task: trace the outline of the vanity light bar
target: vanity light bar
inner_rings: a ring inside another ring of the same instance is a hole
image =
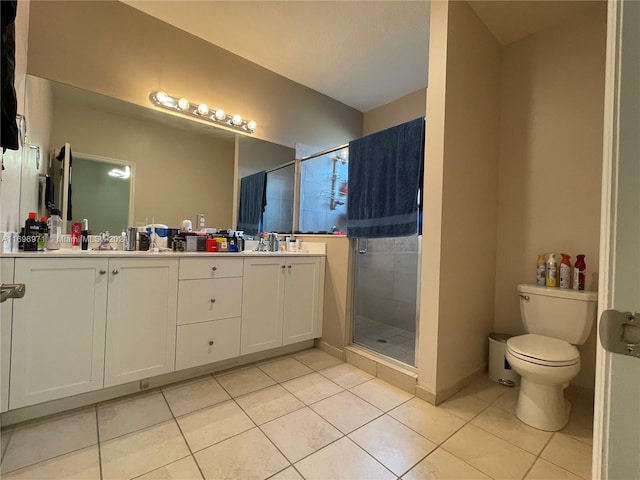
[[[219,125],[253,134],[256,129],[256,122],[252,120],[248,121],[244,119],[239,115],[231,115],[227,113],[222,109],[210,110],[206,104],[195,104],[184,98],[174,97],[163,91],[156,91],[151,93],[149,97],[152,103],[160,107],[187,115]]]

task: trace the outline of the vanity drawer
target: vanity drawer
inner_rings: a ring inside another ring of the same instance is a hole
[[[223,278],[219,279],[181,280],[178,283],[178,309],[177,324],[180,325],[241,316],[242,303],[242,278]]]
[[[241,277],[243,273],[243,262],[242,258],[220,258],[217,256],[213,258],[207,258],[205,257],[180,259],[179,275],[179,279],[207,279],[233,277]]]
[[[241,320],[239,317],[187,325],[177,326],[176,355],[176,370],[184,369],[219,361],[230,358],[240,356],[240,330]]]

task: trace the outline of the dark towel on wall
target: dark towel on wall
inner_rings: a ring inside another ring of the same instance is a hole
[[[17,11],[17,0],[1,0],[1,40],[0,63],[0,79],[1,83],[0,90],[1,107],[0,130],[0,140],[3,154],[6,149],[18,150],[19,146],[18,137],[18,128],[16,120],[17,110],[17,98],[14,84],[15,78],[15,19]]]
[[[241,178],[240,197],[238,221],[237,230],[243,231],[247,234],[254,235],[258,233],[259,227],[266,204],[266,186],[267,176],[265,170],[255,174]]]
[[[407,236],[418,232],[418,191],[421,185],[424,153],[424,141],[425,123],[423,117],[353,141],[349,143],[348,184],[349,198],[347,208],[347,236],[355,238],[373,238]]]

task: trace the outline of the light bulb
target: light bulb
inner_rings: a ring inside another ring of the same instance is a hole
[[[169,98],[169,96],[163,91],[158,91],[156,94],[156,98],[158,102],[163,103],[165,103]]]
[[[199,114],[204,115],[208,114],[209,110],[208,106],[205,104],[200,104],[197,109]]]
[[[190,102],[185,98],[180,98],[178,101],[178,105],[181,110],[185,110],[189,108],[190,104]]]
[[[232,121],[233,125],[240,126],[242,123],[242,117],[239,115],[235,115],[232,117]]]
[[[217,109],[215,113],[215,118],[220,121],[221,121],[225,120],[226,116],[226,114],[223,109]]]
[[[257,125],[255,121],[252,120],[247,123],[247,129],[252,132],[254,132],[256,129]]]

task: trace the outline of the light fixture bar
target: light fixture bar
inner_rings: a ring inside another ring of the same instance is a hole
[[[152,103],[157,106],[218,125],[252,134],[256,131],[256,122],[252,120],[247,121],[239,115],[232,115],[227,113],[221,109],[212,110],[205,104],[195,104],[184,98],[180,98],[172,96],[163,91],[154,91],[149,96]]]

